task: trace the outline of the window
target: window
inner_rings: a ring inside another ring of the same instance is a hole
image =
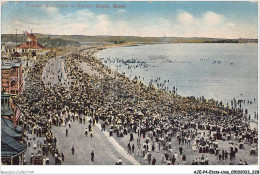
[[[16,85],[15,81],[12,81],[11,83],[11,87],[14,87]]]

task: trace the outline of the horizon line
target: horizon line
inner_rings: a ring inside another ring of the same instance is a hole
[[[258,38],[241,38],[243,37],[237,38],[229,38],[213,37],[208,37],[192,36],[187,37],[179,36],[160,36],[162,37],[158,36],[137,36],[131,35],[133,36],[129,35],[91,35],[75,34],[52,34],[36,33],[32,33],[35,34],[47,35],[54,36],[54,35],[61,36],[87,36],[96,37],[101,36],[118,37],[132,37],[149,38],[197,38],[214,39],[233,39],[231,40],[238,39],[251,39],[258,40]],[[0,35],[16,35],[16,33],[3,33]],[[23,33],[17,33],[17,35],[23,35]]]

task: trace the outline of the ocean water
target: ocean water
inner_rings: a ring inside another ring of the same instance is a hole
[[[127,75],[131,78],[136,77],[148,84],[153,79],[153,84],[157,87],[157,83],[161,84],[158,88],[165,88],[173,91],[173,87],[177,88],[177,94],[184,96],[188,96],[203,97],[209,99],[213,98],[231,106],[231,100],[245,100],[245,103],[242,103],[242,108],[248,110],[252,120],[254,120],[254,113],[257,113],[258,103],[258,45],[251,43],[243,44],[195,43],[197,44],[190,43],[176,44],[159,44],[109,48],[99,51],[96,55],[103,63],[111,68]],[[155,82],[156,78],[159,81]]]

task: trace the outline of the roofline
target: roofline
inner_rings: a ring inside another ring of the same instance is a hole
[[[1,66],[1,70],[8,70],[12,68],[13,67],[8,68],[5,68]]]
[[[5,157],[9,158],[10,156],[10,158],[19,156],[20,154],[24,153],[27,149],[27,147],[25,147],[25,149],[17,154],[15,155],[2,155],[1,153],[1,158],[5,158]]]
[[[15,62],[16,61],[6,62],[2,61],[1,66],[1,70],[8,70],[14,68],[18,68],[22,66],[22,62],[21,61]]]

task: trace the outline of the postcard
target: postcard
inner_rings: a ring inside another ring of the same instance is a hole
[[[76,1],[1,1],[1,166],[3,174],[40,174],[53,172],[62,173],[106,173],[115,171],[119,173],[156,173],[225,174],[258,174],[258,43],[258,1]]]

